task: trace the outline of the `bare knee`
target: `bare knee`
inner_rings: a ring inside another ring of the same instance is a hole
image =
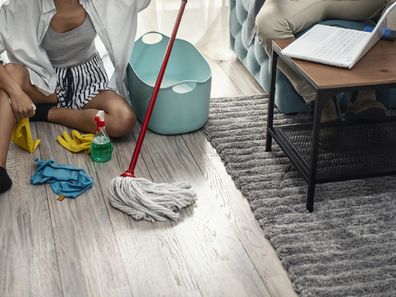
[[[132,132],[133,128],[135,127],[136,121],[137,121],[136,116],[132,109],[128,107],[128,108],[123,107],[116,110],[112,112],[111,117],[111,125],[107,125],[106,129],[110,137],[120,137]]]

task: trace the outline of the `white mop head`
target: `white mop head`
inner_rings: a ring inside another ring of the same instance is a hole
[[[196,194],[191,189],[190,185],[183,183],[175,183],[171,184],[163,183],[155,183],[144,178],[126,177],[116,177],[111,180],[109,191],[110,193],[110,202],[112,206],[131,216],[136,220],[140,220],[144,219],[150,221],[177,221],[179,218],[179,210],[194,203],[196,199]]]

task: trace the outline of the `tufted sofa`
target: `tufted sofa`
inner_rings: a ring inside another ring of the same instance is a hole
[[[230,20],[231,46],[238,58],[244,65],[266,92],[269,92],[270,82],[269,63],[269,59],[263,48],[259,43],[256,37],[251,44],[247,44],[246,38],[243,38],[244,31],[247,30],[247,20],[249,5],[252,0],[230,0]],[[276,86],[275,103],[279,110],[284,113],[305,112],[309,112],[312,108],[312,104],[306,104],[301,97],[297,94],[287,78],[278,70],[277,75]],[[396,108],[396,89],[391,89],[387,89],[377,90],[377,98],[385,104],[389,108]],[[330,25],[334,25],[362,30],[367,24],[363,22],[357,22],[341,20],[328,20],[321,23]],[[345,103],[349,95],[347,94],[341,94],[337,97],[340,101]]]

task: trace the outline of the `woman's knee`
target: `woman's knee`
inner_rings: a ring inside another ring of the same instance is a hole
[[[120,137],[132,132],[132,131],[136,124],[137,119],[135,114],[133,110],[129,107],[120,106],[120,108],[114,110],[111,115],[112,121],[111,120],[111,125],[106,127],[107,131],[109,134],[109,136],[116,137]]]
[[[258,36],[260,40],[270,40],[284,38],[286,34],[288,38],[291,34],[290,26],[287,21],[279,15],[275,13],[270,9],[268,9],[264,6],[260,11],[256,18],[256,28]]]

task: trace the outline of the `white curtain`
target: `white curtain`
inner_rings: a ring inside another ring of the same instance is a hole
[[[185,39],[193,44],[204,54],[214,59],[224,59],[228,57],[232,54],[229,48],[229,26],[228,22],[229,16],[229,0],[188,0],[186,7],[178,33],[177,38]],[[138,32],[137,36],[140,36],[146,32],[151,31],[157,31],[169,36],[171,34],[181,2],[181,0],[151,0],[149,7],[139,14],[138,23]]]

